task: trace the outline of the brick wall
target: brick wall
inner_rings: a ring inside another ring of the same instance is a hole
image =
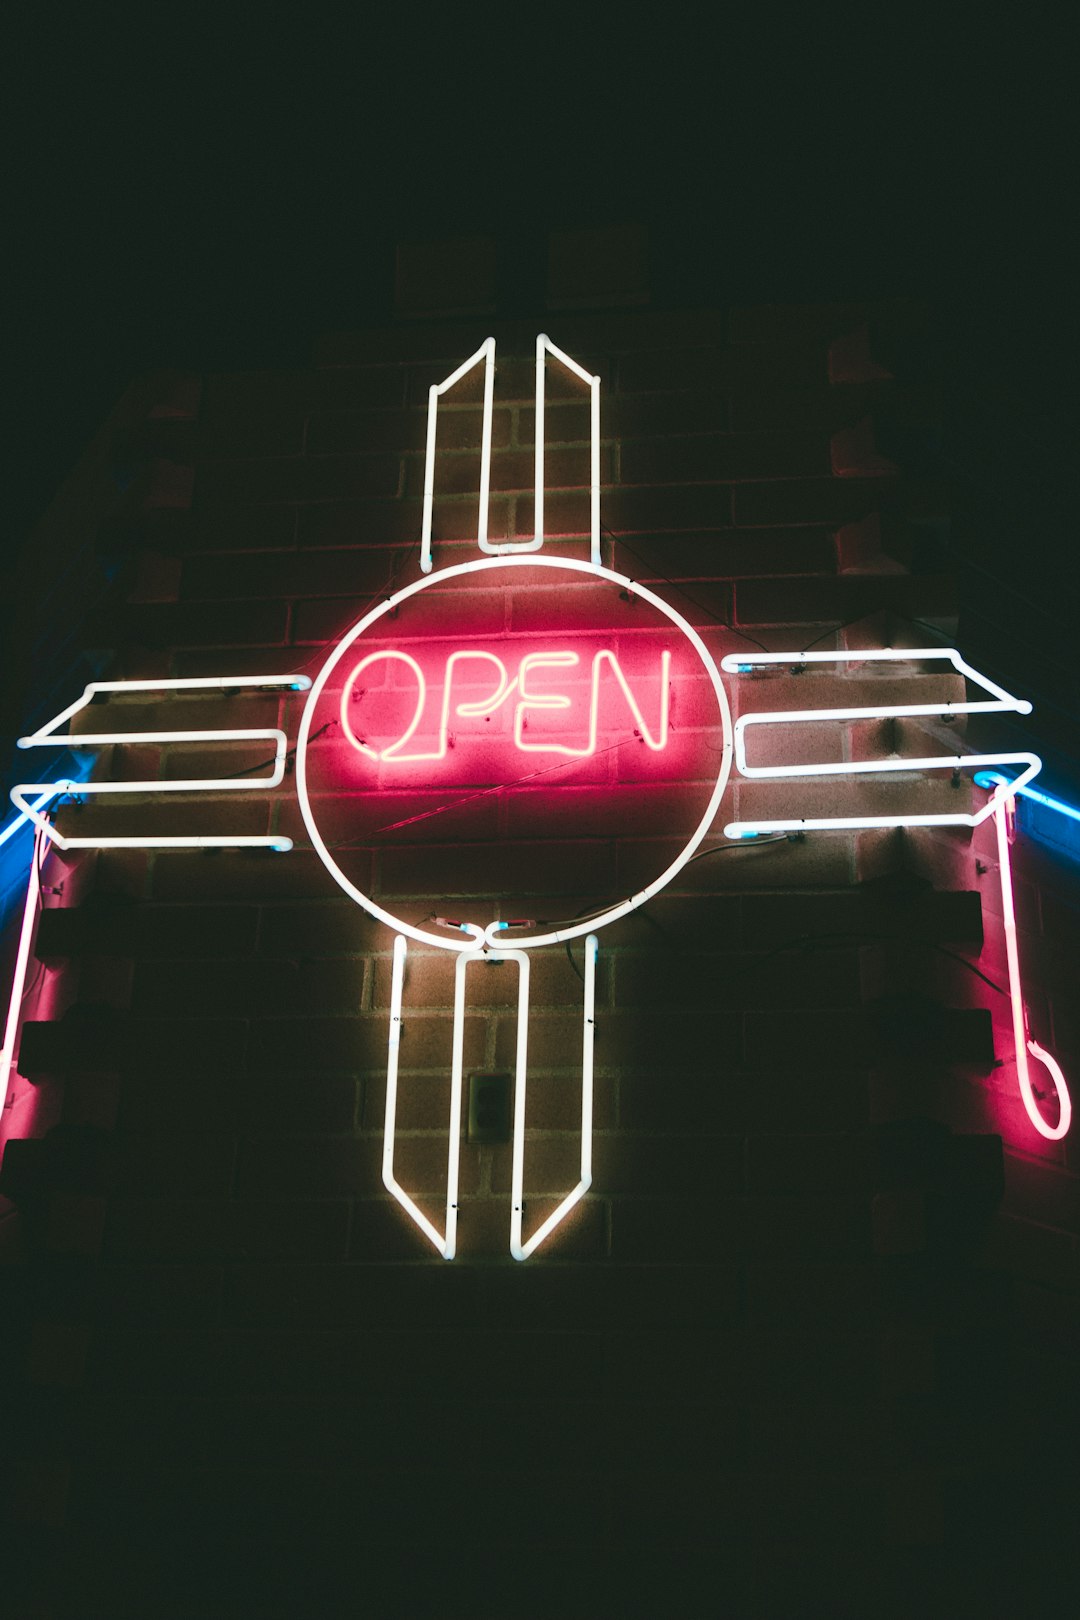
[[[1006,1000],[986,982],[1005,975],[992,839],[947,831],[836,833],[715,854],[600,938],[594,1187],[563,1228],[526,1267],[508,1258],[509,1146],[463,1145],[460,1258],[440,1262],[379,1180],[391,934],[342,896],[299,834],[290,776],[279,791],[190,808],[185,826],[297,835],[292,854],[103,852],[68,863],[68,894],[48,901],[36,948],[55,1001],[24,1027],[19,1086],[53,1098],[48,1131],[8,1147],[2,1177],[18,1232],[8,1273],[21,1327],[17,1502],[27,1560],[24,1613],[38,1615],[597,1615],[878,1616],[1045,1611],[1068,1507],[1061,1489],[1076,1301],[1076,1150],[1037,1138],[1016,1099]],[[604,560],[664,593],[719,655],[755,640],[774,650],[952,641],[958,601],[948,571],[949,493],[924,454],[936,404],[933,369],[898,382],[887,341],[918,323],[911,310],[843,306],[557,317],[553,339],[603,378]],[[95,609],[86,630],[125,677],[318,670],[328,647],[391,582],[417,577],[427,391],[487,336],[486,319],[327,337],[308,371],[177,378],[136,416],[131,440],[160,498],[128,501],[103,526],[124,565],[122,598]],[[579,1098],[580,953],[549,950],[534,962],[527,1198],[535,1219],[574,1182]],[[420,948],[410,957],[400,1119],[402,1180],[437,1208],[444,1169],[451,989],[446,957]],[[1035,1031],[1076,1074],[1076,873],[1046,850],[1017,849],[1017,901]],[[532,526],[533,328],[499,323],[491,534],[528,536]],[[441,416],[435,531],[441,563],[473,556],[480,393],[468,382]],[[546,518],[555,550],[581,556],[588,509],[585,412],[552,378]],[[470,987],[466,1067],[509,1066],[515,1027],[508,968]],[[211,723],[297,728],[302,697],[235,699]],[[606,843],[591,840],[562,903],[587,901]],[[909,780],[906,807],[954,803],[967,789]],[[768,815],[775,787],[745,782],[724,803]],[[177,775],[180,753],[139,745],[138,773]],[[115,831],[151,825],[138,805],[108,811]],[[777,687],[756,682],[751,707],[791,706]],[[891,785],[860,788],[859,805],[895,802]],[[127,725],[146,726],[146,705],[126,703]],[[853,730],[852,757],[883,744]]]

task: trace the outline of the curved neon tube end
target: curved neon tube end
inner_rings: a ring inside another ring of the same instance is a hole
[[[1072,1113],[1071,1097],[1063,1072],[1054,1057],[1035,1041],[1029,1038],[1026,1043],[1028,1052],[1047,1070],[1058,1097],[1059,1107],[1059,1117],[1057,1125],[1052,1128],[1040,1113],[1025,1065],[1021,1068],[1021,1094],[1028,1117],[1035,1128],[1045,1139],[1053,1141],[1064,1139],[1070,1128]]]

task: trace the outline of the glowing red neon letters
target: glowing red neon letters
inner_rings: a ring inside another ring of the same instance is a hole
[[[425,720],[428,681],[414,656],[396,649],[380,649],[360,660],[345,682],[340,708],[342,729],[352,746],[371,759],[399,762],[445,759],[449,745],[451,710],[457,718],[487,718],[496,712],[516,691],[519,697],[513,713],[513,742],[522,752],[553,753],[582,758],[596,753],[599,719],[601,671],[609,668],[626,699],[637,734],[653,752],[665,749],[668,737],[671,652],[662,651],[659,666],[659,717],[655,731],[649,726],[615,654],[605,649],[595,652],[591,664],[586,742],[582,745],[550,740],[526,741],[529,713],[571,709],[572,697],[551,688],[558,680],[557,671],[568,671],[580,665],[580,654],[571,650],[531,652],[521,656],[517,674],[511,679],[503,660],[491,652],[470,649],[451,652],[446,661],[435,748],[407,751],[407,746]],[[357,735],[348,712],[356,696],[369,695],[356,685],[359,677],[380,661],[395,661],[408,669],[416,684],[415,710],[405,732],[391,745],[379,749]],[[478,665],[487,665],[495,680],[494,690],[482,699],[455,703],[452,693],[456,671],[471,661],[474,680]],[[436,729],[429,721],[427,735]]]

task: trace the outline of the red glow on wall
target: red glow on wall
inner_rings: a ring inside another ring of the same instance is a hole
[[[519,752],[583,758],[596,754],[603,710],[610,724],[611,697],[621,692],[633,734],[655,753],[666,748],[669,732],[671,653],[666,647],[659,652],[650,695],[656,715],[651,724],[642,707],[641,687],[630,684],[616,653],[605,647],[593,653],[583,690],[582,653],[568,648],[524,652],[512,677],[502,656],[480,648],[456,649],[447,655],[442,670],[425,675],[423,663],[411,653],[386,647],[363,656],[343,684],[340,713],[343,733],[356,750],[372,760],[406,763],[444,760],[458,730],[478,731],[508,703],[512,702],[512,744]],[[486,676],[491,690],[477,698],[475,688]],[[410,682],[414,703],[408,719]]]
[[[435,895],[441,908],[457,896],[599,895],[633,892],[664,870],[698,828],[716,784],[726,723],[709,672],[691,639],[651,603],[608,581],[553,566],[522,564],[447,579],[436,574],[423,591],[395,604],[355,638],[314,699],[305,772],[312,814],[336,863],[364,893]]]

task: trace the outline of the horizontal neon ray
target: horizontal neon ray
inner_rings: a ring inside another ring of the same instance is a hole
[[[1026,752],[933,756],[766,766],[749,766],[746,757],[746,732],[753,726],[954,715],[1002,712],[1031,713],[1030,701],[1019,699],[968,665],[955,648],[884,649],[836,652],[773,653],[726,655],[720,665],[726,672],[746,674],[759,667],[945,660],[962,676],[991,695],[985,700],[782,710],[746,713],[734,723],[734,761],[741,775],[749,779],[777,780],[799,778],[852,777],[868,774],[950,769],[954,771],[998,765],[1022,767],[1009,791],[1020,790],[1037,775],[1043,763],[1037,755]],[[727,837],[736,838],[767,831],[831,830],[926,825],[976,826],[993,814],[1002,791],[973,813],[761,819],[733,822],[723,828]]]
[[[275,746],[269,775],[219,779],[207,777],[123,782],[74,781],[65,777],[51,782],[19,783],[9,794],[23,819],[33,822],[57,848],[265,848],[285,852],[293,847],[292,840],[282,835],[63,836],[44,813],[47,804],[71,793],[82,797],[114,795],[250,791],[279,785],[285,774],[287,737],[279,728],[214,728],[76,733],[58,730],[91,703],[97,694],[135,694],[220,691],[237,693],[267,689],[307,690],[311,683],[307,676],[292,674],[255,677],[210,677],[88,683],[79,699],[36,731],[17,740],[20,749],[65,743],[82,748],[134,743],[252,742],[262,740]]]

